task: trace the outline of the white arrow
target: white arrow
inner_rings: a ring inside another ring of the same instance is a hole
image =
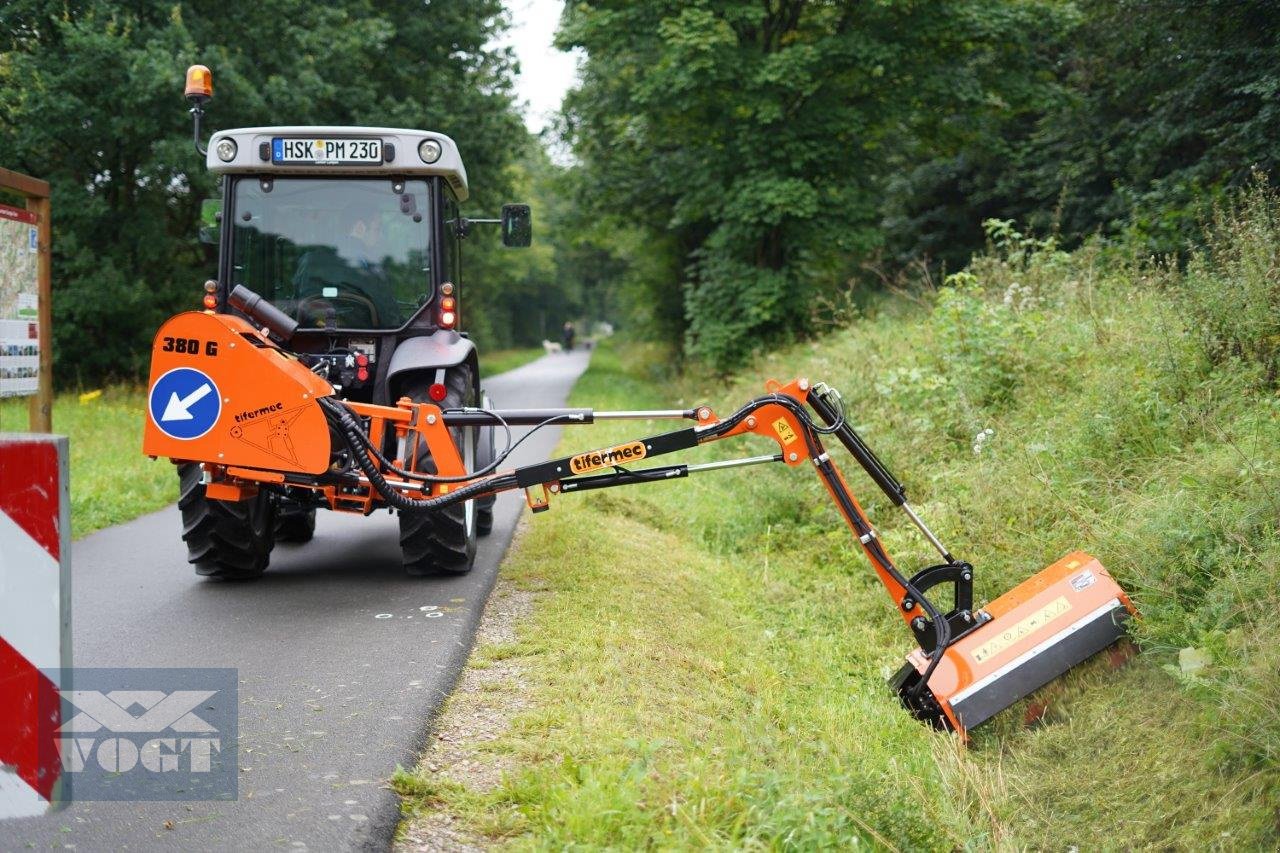
[[[206,382],[183,398],[179,398],[176,392],[172,393],[160,421],[192,420],[194,416],[189,412],[190,407],[212,392],[212,386]]]

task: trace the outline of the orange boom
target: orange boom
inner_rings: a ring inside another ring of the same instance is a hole
[[[794,467],[811,463],[918,645],[891,683],[904,705],[919,719],[963,734],[1121,637],[1126,619],[1136,612],[1128,597],[1096,559],[1082,552],[1071,553],[982,608],[973,604],[973,566],[953,557],[907,502],[905,490],[847,422],[839,393],[820,382],[768,383],[766,392],[723,419],[707,408],[601,413],[588,409],[495,410],[481,407],[446,408],[402,398],[394,407],[339,400],[332,386],[309,368],[306,357],[284,350],[296,324],[256,295],[237,286],[228,302],[255,323],[229,313],[193,312],[177,315],[162,326],[153,345],[149,410],[143,452],[201,466],[207,499],[244,501],[264,490],[288,490],[334,510],[367,513],[382,506],[417,513],[520,488],[534,511],[546,510],[554,494],[664,481],[716,469],[779,462]],[[478,470],[467,464],[451,430],[509,425],[588,424],[600,419],[689,419],[693,426],[512,470],[496,470],[511,448]],[[822,442],[833,436],[940,554],[941,562],[907,576],[893,562]],[[750,433],[772,441],[774,453],[722,462],[632,468],[632,463]]]

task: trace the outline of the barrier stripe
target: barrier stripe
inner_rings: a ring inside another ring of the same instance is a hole
[[[62,715],[58,683],[68,684],[70,661],[69,632],[69,593],[66,543],[69,538],[66,472],[66,439],[52,436],[0,435],[0,817],[32,816],[47,811],[53,800],[67,796],[59,784],[61,768],[57,737]]]
[[[0,763],[14,766],[17,775],[46,800],[50,799],[60,771],[56,735],[60,720],[60,702],[57,686],[0,636],[0,703],[6,718],[14,723],[0,726]]]
[[[59,606],[61,572],[59,563],[7,515],[0,513],[0,636],[37,667],[53,669],[60,667]]]
[[[60,557],[59,502],[59,464],[56,445],[34,441],[20,441],[14,443],[15,452],[0,453],[0,512],[8,516],[57,561]]]

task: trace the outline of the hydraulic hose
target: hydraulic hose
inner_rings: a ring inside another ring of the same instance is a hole
[[[513,475],[505,475],[478,481],[442,495],[421,499],[409,498],[390,485],[369,456],[369,450],[360,425],[345,406],[328,398],[320,398],[319,402],[324,409],[328,420],[335,428],[350,450],[356,463],[378,493],[388,504],[400,510],[413,511],[431,510],[488,493],[510,489],[517,485]]]
[[[802,425],[807,448],[822,477],[836,496],[840,511],[854,528],[860,537],[875,533],[861,518],[829,460],[819,462],[825,451],[818,436],[820,432],[833,431],[832,426],[842,426],[843,418],[834,411],[820,412],[831,424],[824,430],[815,423],[810,414],[798,401],[788,395],[772,394],[754,399],[727,418],[711,427],[704,435],[712,439],[730,431],[753,412],[767,404],[776,404],[792,412]],[[916,699],[927,685],[951,641],[951,626],[932,602],[897,569],[874,535],[865,542],[869,557],[902,587],[913,601],[917,602],[934,624],[937,640],[934,648],[929,654],[929,662],[919,682],[911,689],[910,697]],[[859,454],[846,445],[847,449],[861,462]],[[893,498],[893,491],[885,489],[887,495]],[[843,442],[842,430],[836,434]]]

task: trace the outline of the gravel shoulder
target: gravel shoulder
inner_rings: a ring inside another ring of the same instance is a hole
[[[536,602],[536,592],[519,587],[514,581],[500,574],[481,617],[471,658],[443,708],[416,770],[419,778],[438,785],[457,784],[479,793],[491,790],[514,764],[509,757],[485,748],[508,730],[514,717],[529,707],[526,697],[526,673],[530,664],[527,659],[503,656],[500,650],[516,642],[519,623],[531,614]],[[441,804],[435,802],[406,817],[401,824],[393,849],[397,853],[417,853],[421,851],[474,851],[486,849],[491,843],[465,831],[457,817]],[[526,516],[517,529],[511,548],[518,548],[530,522]]]

